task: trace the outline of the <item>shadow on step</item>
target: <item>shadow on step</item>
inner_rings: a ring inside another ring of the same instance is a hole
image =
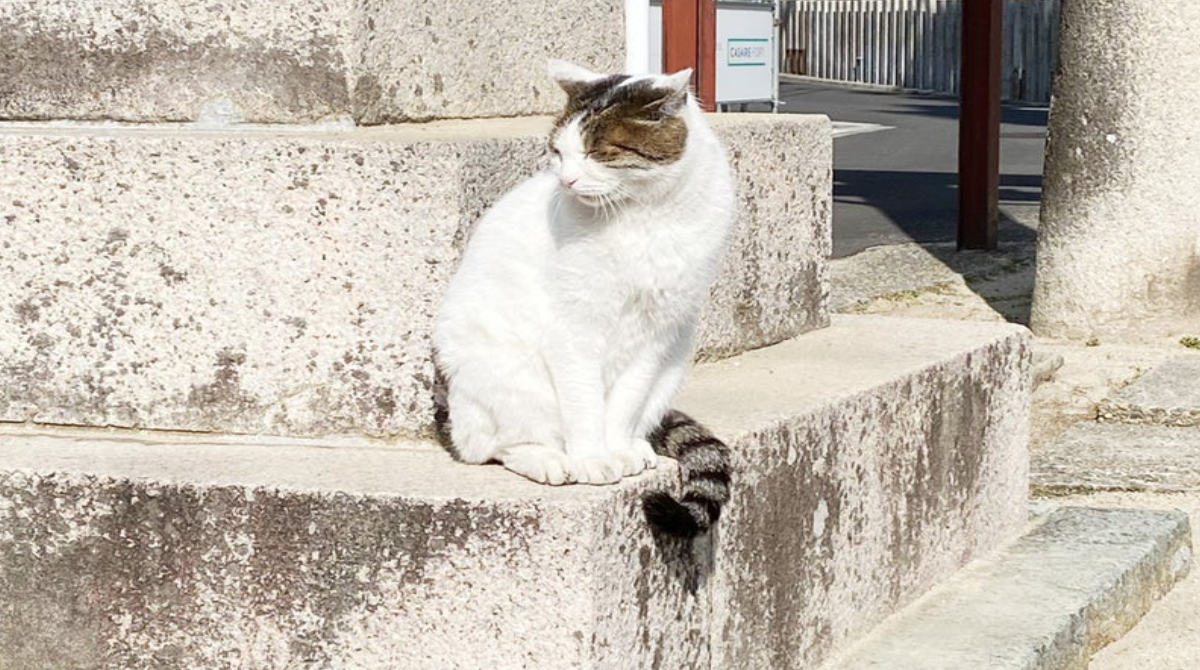
[[[713,571],[715,553],[714,548],[718,537],[719,523],[717,529],[692,539],[684,539],[657,532],[653,532],[653,538],[658,550],[657,554],[672,579],[683,587],[689,595],[695,595],[703,588]]]

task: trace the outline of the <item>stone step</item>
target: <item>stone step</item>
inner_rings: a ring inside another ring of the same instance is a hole
[[[1128,631],[1191,567],[1191,540],[1187,514],[1177,511],[1115,510],[1063,507],[1043,515],[1021,538],[998,553],[971,564],[890,619],[841,658],[824,666],[828,670],[959,670],[964,669],[1011,670],[1086,670],[1090,656]]]
[[[0,654],[13,668],[267,667],[390,668],[810,668],[963,565],[1004,544],[1026,524],[1030,360],[1028,332],[1005,324],[838,316],[830,328],[696,369],[677,405],[701,418],[732,445],[736,472],[733,499],[715,532],[686,545],[654,538],[641,515],[640,494],[677,482],[672,464],[612,487],[542,487],[494,467],[458,465],[433,444],[257,438],[12,426],[0,438]]]
[[[1035,492],[1055,494],[1083,491],[1200,491],[1200,430],[1192,428],[1082,422],[1072,426],[1051,444],[1037,449],[1032,454],[1031,479]]]
[[[471,227],[489,204],[535,169],[544,151],[550,120],[539,118],[442,122],[342,131],[263,129],[228,132],[132,128],[82,129],[17,124],[0,128],[0,374],[0,420],[184,430],[303,435],[346,433],[416,437],[432,435],[434,373],[428,340],[431,320]],[[826,261],[830,243],[831,141],[825,116],[713,115],[734,164],[740,211],[734,240],[702,321],[700,356],[715,358],[774,343],[828,323]]]
[[[1114,423],[1147,424],[1170,426],[1200,427],[1200,356],[1190,355],[1166,360],[1132,383],[1114,393],[1112,397],[1100,403],[1098,409],[1100,421]]]
[[[624,17],[622,0],[576,3],[479,0],[449,3],[417,0],[277,0],[273,2],[221,2],[118,0],[5,0],[0,11],[0,119],[70,119],[150,122],[203,120],[213,117],[264,123],[308,122],[328,117],[348,117],[361,124],[444,118],[528,115],[556,112],[565,98],[545,71],[549,57],[573,59],[602,71],[619,71],[624,53]]]

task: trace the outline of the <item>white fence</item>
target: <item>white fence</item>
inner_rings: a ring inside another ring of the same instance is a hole
[[[959,70],[961,43],[961,0],[785,0],[780,3],[782,72],[833,80],[865,83],[954,94],[959,92]],[[1052,77],[1057,57],[1060,0],[1004,0],[1003,97],[1009,100],[1042,103],[1049,102]]]

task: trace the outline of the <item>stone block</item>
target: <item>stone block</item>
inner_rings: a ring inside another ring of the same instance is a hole
[[[621,0],[582,3],[481,1],[448,3],[431,0],[284,0],[253,3],[123,0],[8,0],[0,10],[0,119],[96,119],[143,122],[220,119],[291,123],[346,116],[364,124],[421,119],[546,114],[560,107],[564,98],[545,72],[550,57],[574,59],[602,70],[619,70],[624,52],[624,14]]]
[[[0,421],[301,435],[344,433],[413,437],[432,434],[434,373],[429,342],[431,320],[472,225],[493,201],[535,169],[544,152],[548,118],[440,122],[344,131],[77,129],[18,124],[0,128],[0,378]],[[714,122],[733,155],[740,206],[737,230],[699,334],[700,355],[711,359],[776,342],[828,323],[825,259],[829,243],[831,141],[826,118],[791,115],[729,115]]]
[[[370,124],[455,117],[507,116],[558,113],[566,98],[547,74],[547,61],[553,57],[575,61],[601,72],[618,72],[624,67],[624,1],[616,0],[582,2],[486,0],[447,3],[436,0],[359,0],[356,4],[357,36],[362,49],[353,84],[353,114],[360,123]]]
[[[654,538],[641,515],[639,499],[644,490],[675,486],[678,471],[665,459],[658,470],[610,487],[541,487],[494,466],[460,466],[432,443],[388,444],[357,439],[265,438],[21,426],[0,429],[0,654],[15,668],[271,667],[386,668],[806,668],[814,666],[977,556],[989,553],[1016,535],[1025,522],[1030,345],[1024,329],[1003,325],[846,316],[825,330],[695,369],[678,404],[731,443],[735,468],[733,498],[715,532],[688,544]]]
[[[704,622],[709,593],[660,562],[673,560],[653,543],[636,498],[648,484],[666,485],[673,467],[624,487],[541,487],[495,467],[456,465],[442,452],[427,449],[335,447],[319,442],[274,444],[192,436],[171,437],[57,430],[17,433],[5,428],[0,436],[0,655],[12,670],[137,670],[155,668],[328,668],[332,670],[635,667],[657,655],[676,668],[708,667]]]
[[[1200,356],[1183,356],[1164,361],[1127,386],[1117,391],[1110,397],[1099,403],[1098,410],[1099,419],[1104,422],[1113,422],[1188,427],[1200,427]]]
[[[832,325],[779,345],[699,368],[690,380],[678,404],[723,436],[733,436],[738,495],[722,520],[717,544],[713,604],[713,668],[811,668],[972,559],[1013,538],[1024,523],[1027,490],[1031,352],[1027,330],[1012,325],[895,318],[835,316]]]
[[[983,667],[992,670],[1086,670],[1091,655],[1132,628],[1156,601],[1188,573],[1192,562],[1191,537],[1187,515],[1181,511],[1119,510],[1062,507],[1046,514],[1021,539],[989,558],[973,563],[910,607],[892,618],[844,657],[828,665],[829,670],[936,670]]]

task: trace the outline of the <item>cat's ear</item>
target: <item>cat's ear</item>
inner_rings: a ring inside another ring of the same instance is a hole
[[[645,110],[664,116],[676,116],[686,105],[693,69],[689,68],[672,74],[661,76],[654,86],[655,91],[662,91],[662,97],[656,99],[645,106]]]
[[[556,59],[551,59],[548,64],[549,74],[568,95],[573,97],[583,90],[591,83],[603,78],[605,75],[593,72],[587,69],[564,60]]]

